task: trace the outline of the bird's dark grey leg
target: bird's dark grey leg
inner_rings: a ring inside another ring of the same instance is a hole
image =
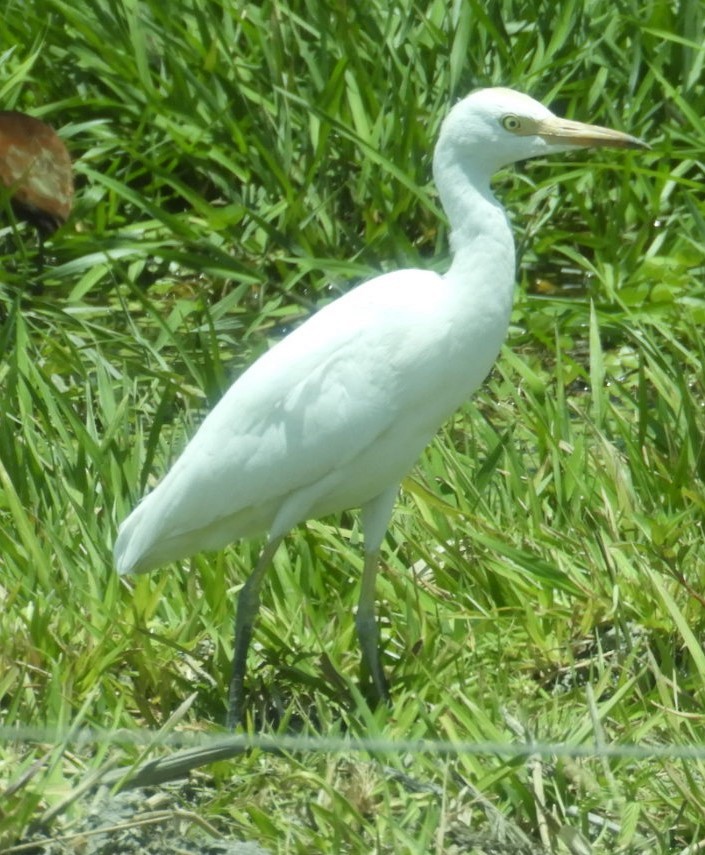
[[[247,664],[247,656],[252,635],[253,627],[259,608],[261,584],[282,538],[278,537],[266,544],[252,573],[239,594],[234,627],[234,647],[232,673],[229,689],[229,696],[226,726],[230,729],[234,729],[241,722],[244,709],[244,681]]]
[[[356,618],[356,626],[363,662],[370,674],[379,701],[387,702],[389,698],[389,691],[380,660],[379,645],[379,629],[375,614],[375,584],[379,561],[380,547],[385,535],[399,486],[393,485],[362,507],[362,521],[365,538],[365,558]]]
[[[357,612],[355,621],[363,662],[370,674],[378,699],[385,702],[389,700],[389,692],[380,659],[379,648],[379,629],[375,614],[375,584],[379,558],[379,549],[372,552],[366,552]]]

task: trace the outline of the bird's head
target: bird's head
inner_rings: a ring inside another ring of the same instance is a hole
[[[616,130],[560,118],[540,103],[526,95],[506,88],[488,88],[475,91],[454,106],[442,125],[437,154],[473,164],[488,175],[507,164],[537,156],[586,147],[649,148],[647,144],[634,137]]]

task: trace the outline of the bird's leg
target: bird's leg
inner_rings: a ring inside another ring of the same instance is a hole
[[[254,622],[259,609],[261,584],[281,540],[280,536],[266,544],[251,575],[247,580],[239,595],[234,626],[234,646],[232,672],[229,689],[228,711],[226,722],[227,729],[234,729],[241,722],[244,709],[244,680],[246,672],[248,651],[252,635]]]
[[[387,702],[389,698],[389,691],[380,660],[379,647],[379,629],[375,614],[375,583],[379,559],[379,549],[370,552],[366,551],[358,607],[355,621],[363,662],[370,674],[379,701]]]
[[[378,701],[389,701],[389,691],[381,664],[379,650],[379,629],[375,615],[375,583],[379,561],[380,549],[390,518],[394,502],[398,493],[399,485],[392,485],[373,499],[362,506],[362,523],[365,534],[365,555],[361,587],[356,618],[356,626],[363,662],[371,677]]]

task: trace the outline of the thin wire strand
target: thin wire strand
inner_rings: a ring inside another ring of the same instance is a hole
[[[429,754],[443,756],[479,755],[515,758],[534,756],[584,758],[611,758],[645,760],[705,760],[705,744],[679,745],[670,743],[659,745],[620,743],[592,743],[576,744],[538,741],[518,742],[453,742],[438,740],[391,740],[380,737],[329,737],[325,736],[241,734],[233,735],[211,735],[141,730],[130,731],[124,730],[104,731],[88,728],[73,730],[18,726],[14,727],[0,726],[0,743],[39,743],[47,745],[80,747],[110,744],[119,745],[144,745],[211,750],[226,747],[239,750],[258,749],[269,751],[343,753],[351,752],[377,754]]]

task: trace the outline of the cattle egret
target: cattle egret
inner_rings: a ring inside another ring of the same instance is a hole
[[[42,235],[49,235],[67,220],[70,212],[74,189],[71,160],[64,143],[50,126],[31,116],[15,111],[0,111],[0,182],[6,189],[16,216],[32,223]]]
[[[389,695],[379,655],[374,595],[379,552],[401,481],[444,421],[476,390],[491,369],[507,333],[514,291],[515,261],[513,240],[506,214],[490,190],[490,177],[501,167],[527,158],[584,147],[648,148],[645,143],[625,133],[560,118],[528,96],[501,87],[476,91],[454,106],[443,123],[434,153],[433,174],[451,229],[452,263],[444,275],[415,268],[379,275],[326,306],[274,346],[240,376],[209,415],[166,476],[121,525],[114,551],[119,574],[141,573],[204,550],[219,550],[234,539],[267,533],[266,545],[238,600],[228,722],[232,727],[241,720],[246,660],[263,577],[283,536],[299,522],[360,506],[366,551],[355,623],[363,660],[380,701]]]

